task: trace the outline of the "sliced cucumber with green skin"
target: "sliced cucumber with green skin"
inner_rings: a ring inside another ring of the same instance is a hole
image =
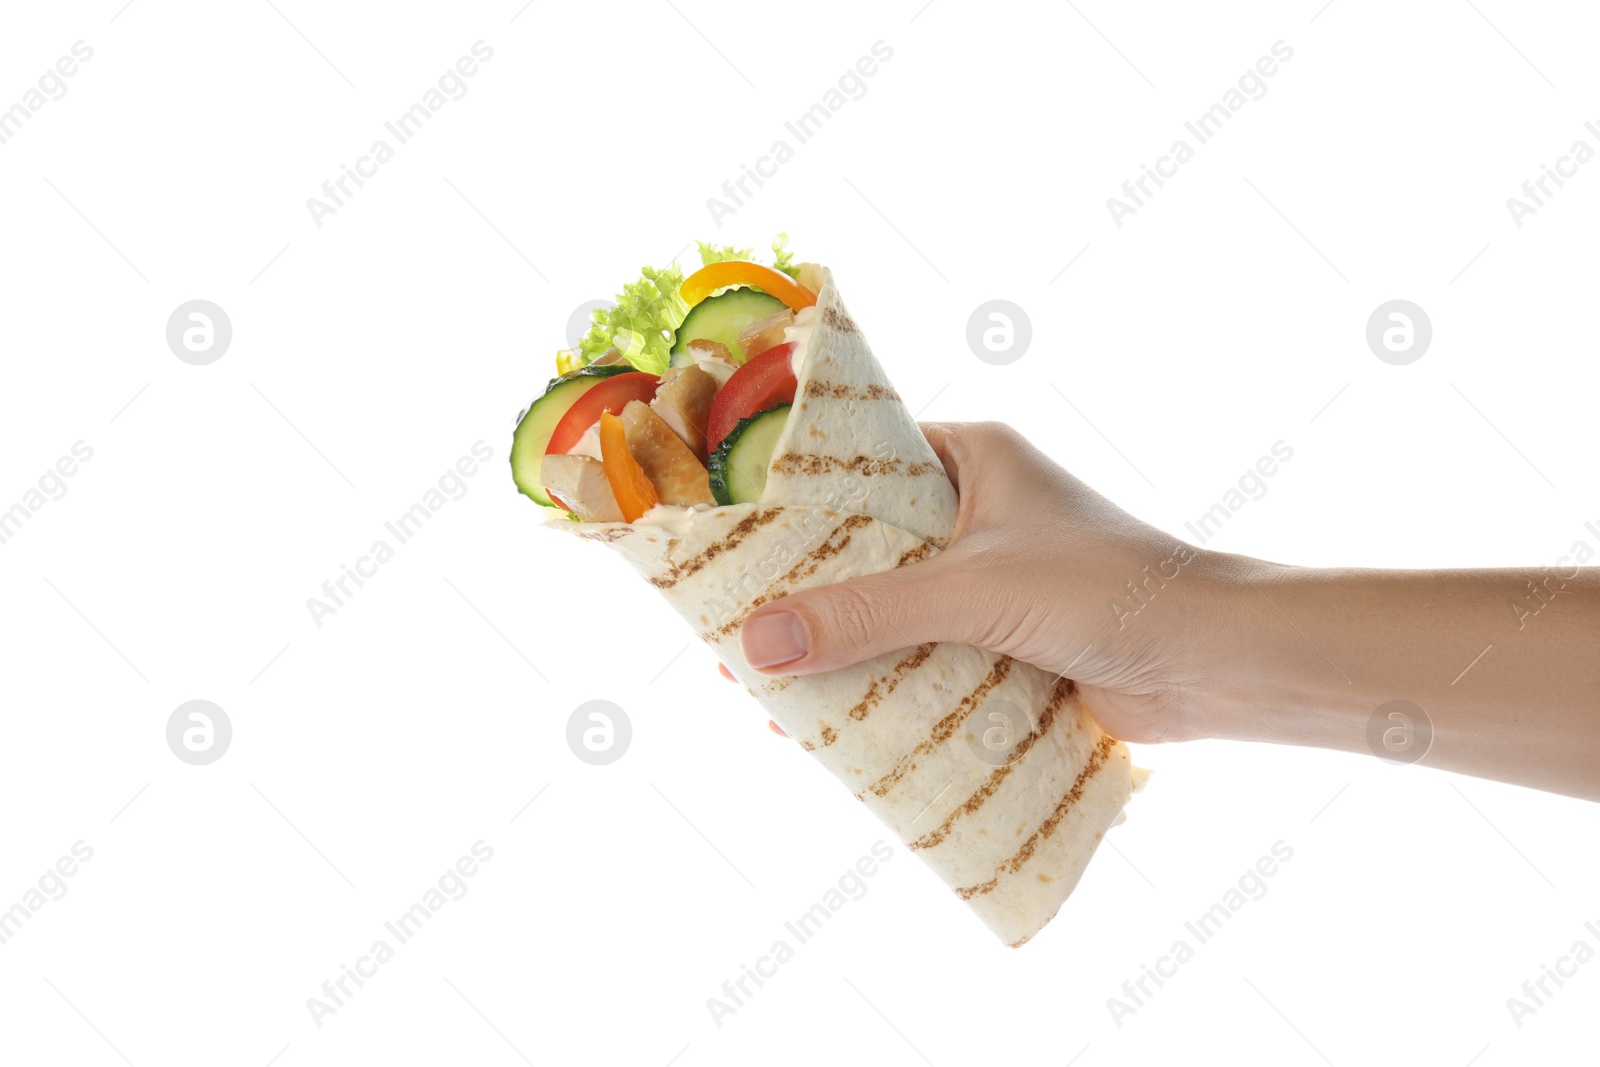
[[[786,403],[765,410],[740,421],[719,445],[710,458],[708,469],[711,491],[719,504],[758,503],[763,494],[772,458],[786,423],[791,405]]]
[[[551,381],[544,394],[535,400],[520,420],[514,434],[510,457],[513,478],[520,491],[541,505],[555,507],[541,483],[540,474],[544,457],[555,429],[564,414],[579,398],[609,376],[635,371],[634,367],[624,362],[601,366],[587,366]]]
[[[690,341],[700,339],[718,342],[727,348],[735,363],[743,363],[747,356],[737,343],[738,335],[750,324],[787,308],[783,301],[766,293],[742,286],[704,300],[692,308],[676,332],[672,363],[677,366],[686,365],[689,360],[687,348]]]

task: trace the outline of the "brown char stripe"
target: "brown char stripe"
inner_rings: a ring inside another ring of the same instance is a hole
[[[864,698],[851,708],[848,714],[853,720],[860,721],[879,703],[893,692],[904,679],[927,662],[937,645],[936,641],[919,646],[892,668],[891,672],[882,678],[873,679]],[[824,725],[820,733],[822,747],[831,746],[838,738],[838,733],[830,726]]]
[[[848,315],[838,307],[830,306],[822,311],[822,316],[825,323],[843,333],[860,333],[859,327]]]
[[[887,676],[873,679],[862,699],[849,710],[849,716],[856,721],[863,720],[871,710],[892,693],[904,679],[927,662],[938,643],[926,643],[917,647],[894,666]]]
[[[932,544],[925,542],[908,550],[900,556],[895,565],[897,568],[924,559],[930,555],[935,548]]]
[[[1010,656],[1001,655],[982,682],[964,697],[954,710],[940,720],[934,727],[929,736],[908,753],[899,759],[893,769],[869,787],[870,791],[880,798],[885,796],[903,777],[917,766],[916,761],[950,738],[958,727],[975,709],[989,692],[1006,678],[1015,662]]]
[[[650,583],[661,590],[669,589],[681,581],[697,573],[718,557],[732,550],[754,531],[776,519],[780,513],[780,509],[775,507],[753,512],[741,520],[722,538],[703,549],[693,557],[674,566],[668,573],[649,579]]]
[[[1052,836],[1062,820],[1081,797],[1085,784],[1106,763],[1112,748],[1119,742],[1111,735],[1104,735],[1094,750],[1088,762],[1051,814],[1044,822],[1013,855],[996,869],[996,876],[981,884],[956,889],[955,894],[965,901],[991,892],[996,888],[1002,875],[1014,874],[1022,868],[1036,851],[1039,844]]]
[[[633,527],[612,527],[606,529],[589,532],[585,532],[577,534],[578,538],[604,543],[611,543],[631,535]]]
[[[838,400],[881,400],[898,402],[901,398],[894,389],[874,382],[863,387],[850,386],[842,383],[825,382],[814,379],[807,382],[803,395],[807,398]]]
[[[1068,679],[1060,679],[1054,686],[1035,728],[1017,745],[1004,764],[994,770],[983,784],[961,805],[948,815],[940,826],[910,843],[909,848],[914,851],[935,847],[945,840],[955,822],[960,818],[974,814],[991,798],[1010,774],[1021,762],[1038,740],[1049,731],[1060,708],[1076,690],[1075,683]]]
[[[708,640],[713,636],[726,637],[737,631],[754,611],[766,603],[783,595],[783,590],[814,573],[822,562],[838,554],[850,543],[853,531],[875,521],[864,513],[849,516],[829,533],[820,544],[792,567],[787,573],[775,580],[730,621],[706,636]]]
[[[788,452],[775,458],[769,469],[771,473],[786,475],[822,476],[831,473],[843,471],[870,477],[895,474],[917,477],[945,473],[942,464],[923,462],[906,463],[898,458],[878,459],[859,455],[848,459],[815,453]]]

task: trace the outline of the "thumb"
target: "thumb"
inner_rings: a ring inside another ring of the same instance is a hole
[[[970,614],[960,609],[964,599],[951,584],[960,571],[947,565],[948,552],[931,559],[888,571],[791,594],[761,607],[744,623],[740,633],[741,649],[748,665],[765,674],[811,674],[852,665],[874,657],[932,641],[972,642]]]

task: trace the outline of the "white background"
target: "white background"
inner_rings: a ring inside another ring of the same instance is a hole
[[[5,387],[0,393],[0,509],[14,505],[80,439],[94,454],[0,551],[5,656],[0,909],[17,902],[80,839],[94,854],[0,951],[0,1062],[29,1064],[672,1063],[1098,1064],[1188,1062],[1479,1065],[1592,1060],[1600,962],[1589,963],[1519,1028],[1505,1002],[1600,922],[1599,808],[1574,800],[1347,755],[1209,742],[1134,751],[1156,774],[1058,919],[1022,951],[1005,951],[904,849],[739,1012],[715,1025],[705,1005],[886,832],[715,673],[712,656],[617,557],[544,531],[504,468],[514,417],[550,376],[570,313],[699,238],[762,246],[785,230],[800,256],[827,262],[901,392],[925,419],[1009,419],[1111,499],[1179,536],[1279,439],[1295,454],[1210,545],[1302,564],[1546,566],[1593,534],[1597,162],[1516,228],[1504,202],[1600,118],[1594,14],[1582,5],[1481,3],[987,4],[497,3],[340,5],[104,0],[10,8],[0,40],[0,108],[16,102],[79,39],[95,54],[0,150]],[[1280,39],[1294,58],[1121,229],[1105,204]],[[479,839],[494,849],[468,886],[319,1028],[306,1005]],[[1280,839],[1294,855],[1216,938],[1120,1027],[1106,1005]],[[320,629],[305,605],[481,439],[494,457]],[[320,229],[305,206],[480,39],[494,57]],[[881,39],[894,53],[809,143],[718,229],[706,205]],[[1363,340],[1371,310],[1395,297],[1416,301],[1433,320],[1433,346],[1408,367],[1380,363]],[[633,721],[632,747],[610,767],[581,764],[564,743],[568,715],[590,698],[616,701]],[[221,304],[233,323],[232,347],[209,367],[180,363],[163,336],[172,309],[196,297]],[[164,741],[172,709],[197,697],[225,708],[235,736],[216,764],[180,763]],[[1026,309],[1034,341],[1017,363],[989,366],[967,349],[966,318],[993,297]],[[1510,607],[1489,656],[1514,655],[1519,640]]]

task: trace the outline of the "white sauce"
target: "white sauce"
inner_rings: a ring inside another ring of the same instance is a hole
[[[695,514],[700,511],[710,510],[710,505],[701,504],[688,507],[665,504],[657,504],[635,520],[635,525],[653,525],[664,530],[672,536],[681,538],[687,535],[693,523]]]
[[[784,329],[784,342],[797,342],[792,357],[792,369],[797,379],[808,351],[810,341],[815,325],[817,310],[814,304],[795,313],[794,322]]]

